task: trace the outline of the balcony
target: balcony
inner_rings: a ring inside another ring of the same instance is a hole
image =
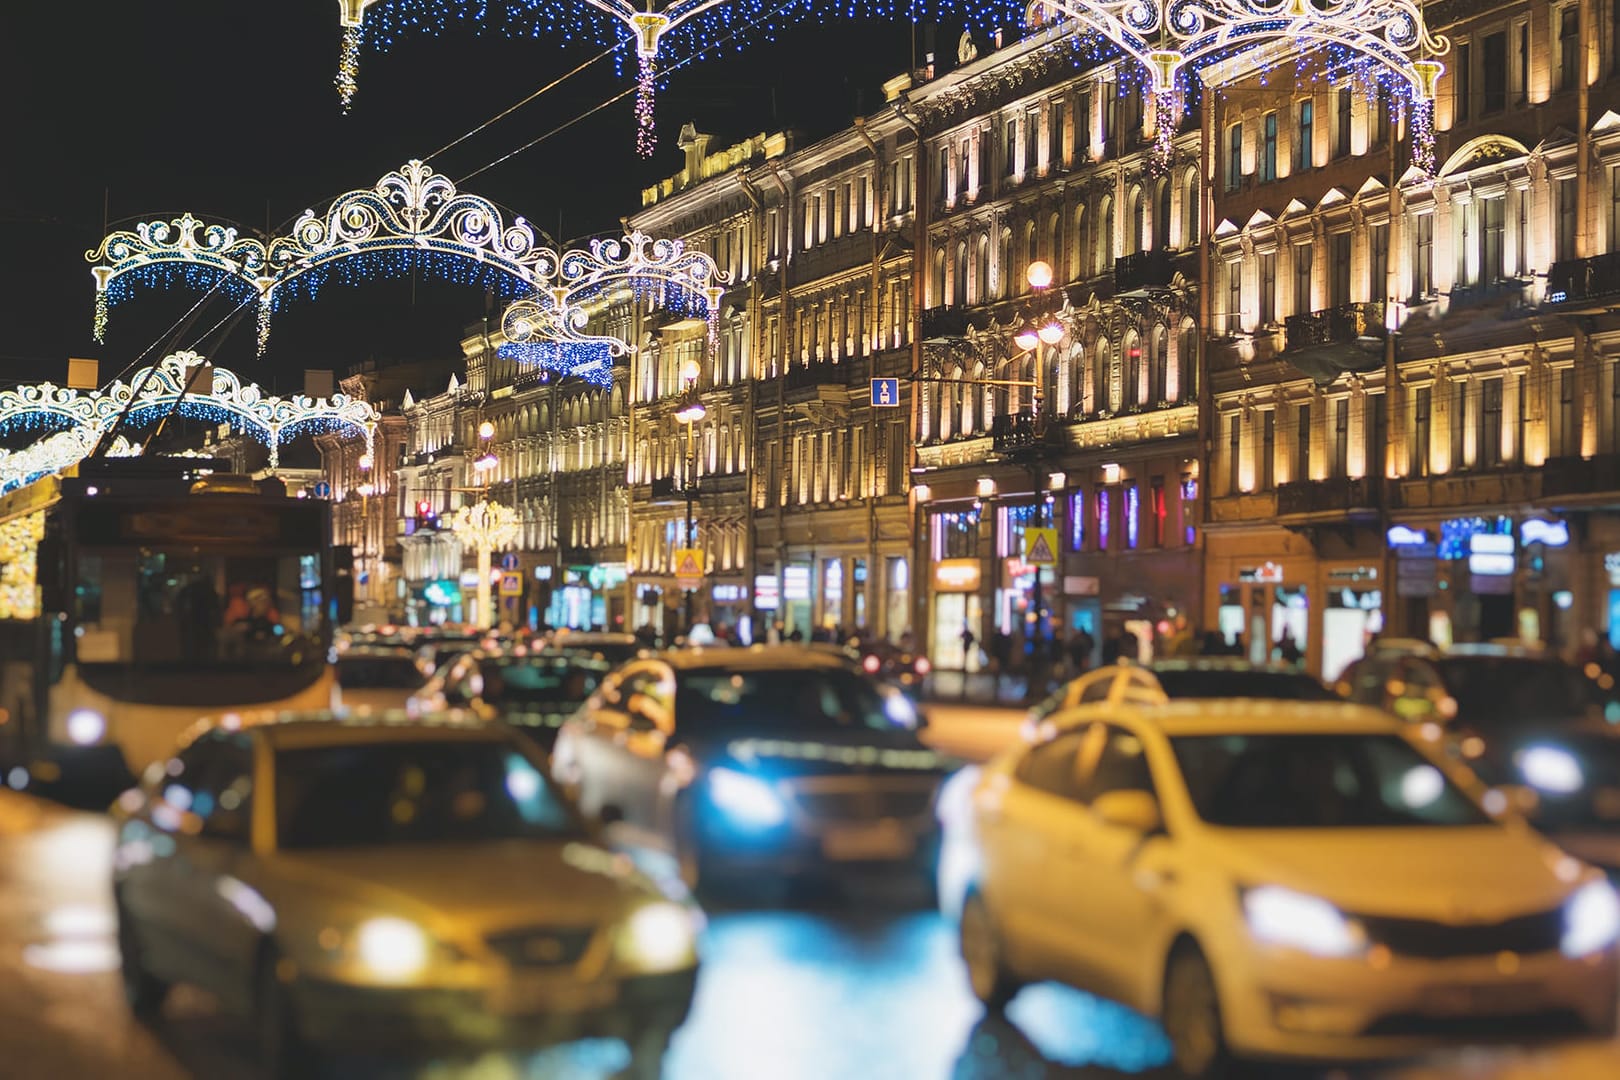
[[[1277,488],[1276,514],[1280,518],[1342,516],[1348,519],[1377,513],[1382,493],[1381,477],[1370,475],[1358,478],[1342,477],[1279,484]]]
[[[1620,501],[1620,454],[1601,454],[1588,459],[1576,456],[1549,458],[1543,466],[1541,492],[1544,499],[1556,498],[1563,502],[1579,502],[1583,504],[1611,505]]]
[[[794,390],[827,385],[846,387],[852,371],[852,364],[822,360],[805,364],[793,363],[788,366],[784,376],[786,389]]]
[[[650,499],[654,502],[664,502],[679,501],[685,497],[675,476],[653,477],[650,482]]]
[[[1524,291],[1529,281],[1513,278],[1508,278],[1496,281],[1465,286],[1454,286],[1449,295],[1448,311],[1460,311],[1494,307],[1514,308],[1522,304]]]
[[[1584,259],[1555,261],[1549,271],[1545,304],[1562,309],[1609,306],[1609,302],[1620,302],[1620,252],[1612,252]]]
[[[1002,453],[1030,448],[1038,444],[1041,440],[1033,412],[1021,411],[1013,414],[998,415],[993,418],[991,428],[992,446],[994,451]]]
[[[1382,301],[1349,304],[1304,315],[1289,316],[1285,321],[1285,359],[1322,385],[1330,384],[1342,373],[1374,371],[1382,365],[1385,340],[1385,306]]]
[[[1152,250],[1124,256],[1115,260],[1113,273],[1115,294],[1119,296],[1145,296],[1168,289],[1175,270],[1175,257],[1169,250]]]
[[[966,336],[969,325],[966,309],[959,307],[935,307],[923,311],[921,319],[921,335],[924,342],[939,342],[962,338]]]

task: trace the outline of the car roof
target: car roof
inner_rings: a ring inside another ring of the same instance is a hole
[[[189,742],[213,732],[250,732],[275,749],[364,744],[370,742],[475,741],[501,741],[507,737],[501,729],[466,711],[454,710],[415,715],[401,709],[361,710],[256,710],[205,718],[194,725],[182,742]]]
[[[740,672],[780,670],[853,670],[854,665],[847,655],[827,649],[813,649],[802,645],[780,644],[776,645],[755,645],[744,648],[731,647],[707,648],[699,646],[657,654],[657,659],[667,663],[678,672],[722,670]]]
[[[1233,734],[1397,734],[1409,726],[1377,709],[1348,703],[1284,701],[1238,698],[1213,700],[1184,700],[1155,704],[1129,702],[1106,707],[1081,706],[1052,718],[1062,727],[1124,715],[1156,728],[1168,737]]]

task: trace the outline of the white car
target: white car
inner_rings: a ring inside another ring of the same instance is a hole
[[[1026,983],[1049,978],[1112,998],[1164,1021],[1177,1064],[1189,1077],[1231,1076],[1232,1059],[1344,1060],[1396,1056],[1470,1038],[1615,1030],[1620,898],[1599,872],[1554,849],[1467,774],[1432,752],[1424,731],[1358,705],[1240,700],[1147,704],[1122,701],[1060,712],[1043,741],[1012,749],[984,768],[963,823],[973,835],[951,838],[975,852],[961,915],[961,946],[974,993],[990,1008],[1000,1008]]]

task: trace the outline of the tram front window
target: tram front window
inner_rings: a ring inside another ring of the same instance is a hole
[[[244,555],[133,549],[80,549],[75,596],[75,650],[78,663],[89,665],[131,665],[145,669],[183,666],[192,669],[300,667],[325,662],[325,628],[319,554]]]

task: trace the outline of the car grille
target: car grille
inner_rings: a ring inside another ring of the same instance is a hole
[[[1560,946],[1564,920],[1561,908],[1488,924],[1459,925],[1423,920],[1363,916],[1362,922],[1372,943],[1384,945],[1396,954],[1413,957],[1432,958],[1485,955],[1501,952],[1532,954],[1556,949]]]
[[[872,821],[887,818],[908,819],[926,816],[930,811],[933,795],[932,786],[883,787],[880,782],[864,781],[858,786],[846,783],[840,778],[837,784],[814,780],[796,782],[792,788],[792,798],[804,815],[817,821],[832,822]]]
[[[510,964],[519,967],[547,967],[570,966],[577,963],[586,952],[595,933],[594,928],[558,927],[532,927],[502,932],[485,938],[487,945]]]

